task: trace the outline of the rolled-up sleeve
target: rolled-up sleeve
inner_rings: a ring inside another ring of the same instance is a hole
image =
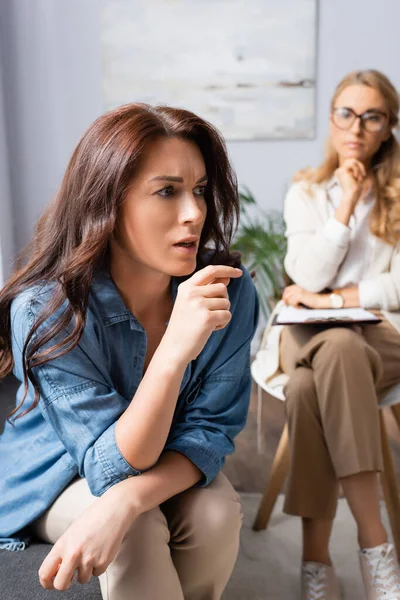
[[[258,315],[258,299],[253,285],[247,271],[237,293],[237,302],[227,331],[215,332],[213,336],[221,336],[221,342],[218,346],[213,358],[206,371],[195,383],[185,403],[185,408],[178,422],[172,427],[165,449],[177,451],[189,458],[203,473],[203,479],[198,485],[205,486],[211,482],[223,466],[226,456],[234,451],[234,438],[246,424],[251,388],[250,357],[250,345],[257,325]]]
[[[59,440],[76,465],[80,476],[85,478],[93,495],[100,496],[110,487],[126,478],[141,473],[125,460],[118,447],[115,436],[115,425],[119,417],[126,409],[129,403],[113,386],[107,371],[105,355],[90,321],[90,314],[83,335],[78,345],[63,356],[33,368],[33,374],[40,392],[39,407],[44,418],[52,427]],[[13,337],[13,351],[16,375],[22,381],[22,349],[35,318],[35,312],[32,305],[19,301],[13,303],[11,312]]]
[[[249,366],[249,360],[245,358],[245,349],[237,358],[245,361],[244,366],[245,373],[240,377],[217,381],[210,379],[203,383],[198,395],[193,404],[187,406],[184,420],[177,424],[172,431],[164,450],[174,450],[186,456],[198,467],[203,474],[203,478],[199,485],[204,486],[208,485],[223,467],[226,455],[232,454],[235,448],[234,438],[245,426],[247,417],[251,387],[251,378]]]
[[[342,247],[347,248],[349,244],[351,236],[351,229],[336,219],[337,218],[331,217],[326,223],[323,232],[325,237],[338,247]]]

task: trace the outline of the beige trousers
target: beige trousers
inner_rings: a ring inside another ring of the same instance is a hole
[[[291,465],[284,509],[286,513],[310,518],[333,519],[336,513],[338,485],[337,479],[367,471],[382,471],[382,461],[378,406],[380,398],[394,385],[400,382],[400,335],[390,323],[384,320],[380,324],[353,327],[289,326],[283,329],[281,341],[281,367],[290,377],[285,389],[286,400],[285,407],[288,422],[291,458]]]
[[[117,555],[104,574],[99,577],[103,600],[216,600],[220,598],[234,567],[239,547],[239,537],[242,515],[239,497],[225,476],[221,472],[210,485],[204,488],[192,488],[174,497],[158,507],[143,514],[133,523],[124,539]],[[85,479],[78,478],[62,493],[49,509],[34,525],[34,531],[43,541],[54,543],[93,500]]]

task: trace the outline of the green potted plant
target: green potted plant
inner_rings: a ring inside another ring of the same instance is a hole
[[[261,309],[266,320],[274,306],[281,296],[283,287],[288,283],[283,266],[287,245],[284,233],[285,227],[282,213],[274,210],[266,211],[260,208],[250,190],[243,186],[239,194],[241,211],[241,216],[238,230],[234,238],[233,249],[241,251],[243,263],[249,271],[254,274],[254,281],[259,295]]]

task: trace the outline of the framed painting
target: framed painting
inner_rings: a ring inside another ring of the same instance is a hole
[[[129,102],[137,101],[183,107],[193,111],[217,126],[228,140],[249,140],[313,138],[315,134],[315,90],[317,15],[317,0],[180,0],[102,0],[102,21],[103,87],[105,110]]]

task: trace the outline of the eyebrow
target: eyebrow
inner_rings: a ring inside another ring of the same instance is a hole
[[[385,109],[377,108],[372,107],[374,108],[369,108],[364,111],[360,114],[363,114],[367,112],[376,112],[380,114],[385,114],[386,116],[386,112],[383,110]],[[349,110],[353,110],[354,113],[355,111],[351,107],[345,106],[339,106],[336,108],[344,108]]]
[[[155,177],[150,180],[150,182],[155,181],[164,181],[182,183],[184,182],[184,178],[180,177],[165,175],[161,175]],[[206,174],[203,177],[199,179],[196,183],[197,184],[207,181],[208,178]]]

